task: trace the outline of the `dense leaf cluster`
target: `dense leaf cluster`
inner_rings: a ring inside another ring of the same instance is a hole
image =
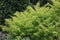
[[[50,0],[0,0],[0,24],[4,24],[5,22],[5,18],[11,18],[11,17],[13,14],[14,13],[17,11],[21,11],[25,10],[28,5],[31,5],[33,7],[34,4],[35,6],[37,2],[41,2],[40,3],[42,7],[44,5],[48,2],[52,4],[52,1]]]
[[[46,6],[39,8],[41,7],[36,6],[36,9],[35,7],[36,10],[32,10],[34,9],[30,6],[29,6],[26,8],[28,9],[23,12],[16,12],[14,15],[16,16],[12,16],[11,15],[12,19],[5,19],[7,24],[10,24],[8,26],[4,26],[3,29],[5,31],[9,32],[9,34],[7,36],[7,40],[9,39],[12,40],[26,40],[24,39],[29,40],[60,40],[60,3],[57,1],[52,0],[55,2],[53,2],[54,4],[52,5],[55,5],[51,7],[51,9],[48,8],[50,7],[45,7],[50,4],[44,5]]]

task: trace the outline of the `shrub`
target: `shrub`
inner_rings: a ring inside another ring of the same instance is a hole
[[[38,0],[22,0],[24,1],[20,0],[0,0],[0,24],[6,25],[5,24],[5,18],[11,18],[12,15],[13,17],[13,13],[15,13],[17,11],[24,11],[28,5],[32,5],[31,6],[35,5],[38,1]],[[40,1],[42,2],[40,2],[42,6],[43,4],[44,6],[47,2],[51,2],[46,0],[46,1],[43,0],[43,1],[39,0]]]
[[[59,27],[60,23],[60,5],[59,7],[60,3],[57,1],[52,0],[55,2],[53,2],[54,4],[53,5],[55,6],[50,6],[53,8],[49,9],[50,8],[45,6],[48,6],[46,5],[43,7],[37,9],[39,10],[33,10],[33,8],[29,6],[26,8],[28,9],[23,12],[16,12],[14,15],[16,16],[12,16],[11,15],[12,19],[5,19],[7,24],[10,24],[6,27],[5,25],[3,28],[3,30],[9,32],[9,34],[7,36],[7,40],[9,39],[12,40],[10,39],[15,40],[25,40],[23,39],[30,40],[60,40],[60,30],[59,32],[60,28],[59,30],[60,26]]]

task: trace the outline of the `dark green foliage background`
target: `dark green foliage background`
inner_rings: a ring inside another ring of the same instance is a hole
[[[29,1],[30,0],[22,0],[24,1],[20,0],[0,0],[0,24],[4,24],[5,20],[3,19],[7,18],[11,18],[11,14],[12,16],[14,12],[15,13],[17,11],[21,11],[25,10],[27,5],[28,5]]]

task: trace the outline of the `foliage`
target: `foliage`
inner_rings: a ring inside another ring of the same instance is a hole
[[[49,1],[45,0],[46,1],[42,0],[44,1],[39,0],[0,0],[0,24],[6,25],[5,24],[5,18],[11,18],[12,15],[13,17],[13,13],[15,13],[17,11],[24,11],[28,5],[31,5],[32,7],[39,1],[40,1],[41,5],[41,6],[46,4],[48,1],[49,3],[53,1]]]
[[[0,24],[4,24],[5,19],[4,21],[4,19],[7,18],[11,18],[11,17],[13,14],[14,13],[17,11],[24,11],[29,4],[29,0],[22,0],[24,1],[20,0],[0,0]]]
[[[55,1],[53,0],[54,5],[53,3],[54,6],[52,6],[49,4],[47,4],[43,7],[38,7],[34,8],[37,10],[32,10],[34,9],[30,6],[29,6],[26,8],[28,9],[23,12],[16,12],[14,15],[16,16],[12,16],[11,15],[12,19],[5,19],[7,24],[9,25],[3,27],[3,30],[9,32],[9,34],[7,36],[7,40],[9,39],[12,40],[24,40],[28,38],[30,40],[60,40],[60,28],[59,30],[60,26],[60,3],[57,1]],[[50,8],[45,6],[49,5],[51,6],[51,9],[48,9]]]

